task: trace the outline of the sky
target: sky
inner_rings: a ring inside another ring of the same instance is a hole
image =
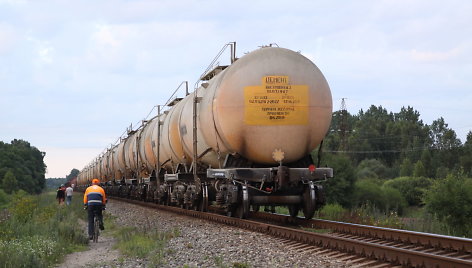
[[[299,52],[313,61],[321,70],[329,83],[333,98],[333,111],[341,108],[341,99],[345,97],[348,113],[355,114],[373,105],[385,107],[389,112],[399,112],[402,107],[411,106],[420,113],[420,119],[428,125],[441,116],[463,142],[472,126],[472,1],[464,0],[359,0],[355,1],[325,0],[288,1],[268,0],[235,1],[201,0],[180,0],[50,1],[0,0],[0,141],[8,143],[15,139],[22,139],[46,153],[47,177],[65,177],[74,168],[81,169],[117,140],[130,125],[137,126],[158,105],[163,105],[182,81],[189,81],[191,88],[219,51],[228,42],[237,42],[236,53],[239,57],[264,45],[273,44]],[[230,57],[227,51],[221,61],[222,65]],[[180,97],[185,93],[179,90]]]

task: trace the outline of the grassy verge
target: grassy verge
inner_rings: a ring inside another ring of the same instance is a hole
[[[55,193],[50,192],[35,196],[28,195],[23,192],[19,192],[11,196],[11,202],[7,207],[8,217],[5,217],[0,223],[0,267],[49,267],[54,264],[59,263],[66,254],[79,250],[84,249],[88,242],[87,237],[84,235],[83,228],[77,225],[78,220],[81,216],[81,205],[76,196],[71,206],[61,205],[60,207],[55,201]]]
[[[164,258],[167,252],[166,245],[169,240],[180,235],[180,232],[177,228],[169,232],[160,232],[155,230],[152,225],[143,225],[139,228],[127,226],[118,226],[113,216],[106,213],[104,217],[106,224],[106,232],[116,238],[117,242],[114,246],[114,248],[119,250],[123,257],[121,259],[122,263],[126,257],[144,259],[150,262],[150,266],[154,267],[160,265],[165,264]]]

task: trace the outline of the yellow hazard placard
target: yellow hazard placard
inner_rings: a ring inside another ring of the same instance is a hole
[[[308,107],[309,97],[307,85],[291,85],[288,76],[264,76],[260,85],[244,87],[245,103],[245,123],[249,125],[304,125],[308,124]]]

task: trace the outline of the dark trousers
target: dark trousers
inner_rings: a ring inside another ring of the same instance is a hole
[[[89,236],[92,236],[94,232],[94,216],[97,215],[101,225],[103,225],[103,220],[102,209],[103,205],[99,204],[95,205],[88,205],[88,232]]]

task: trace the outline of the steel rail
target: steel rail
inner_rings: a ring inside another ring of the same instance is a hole
[[[249,220],[238,219],[212,213],[189,210],[139,201],[113,197],[115,199],[144,206],[151,207],[167,211],[194,217],[241,228],[270,235],[275,237],[292,240],[298,242],[352,254],[389,263],[395,265],[400,265],[410,267],[454,267],[459,268],[472,267],[472,260],[461,259],[447,256],[443,256],[425,252],[417,251],[374,243],[355,239],[311,232],[302,230]]]
[[[308,228],[330,229],[331,231],[341,233],[381,239],[391,241],[395,241],[417,245],[420,245],[431,248],[439,248],[456,251],[460,253],[472,253],[472,239],[449,236],[427,233],[404,230],[373,226],[325,220],[317,219],[307,220],[299,217],[295,218],[285,215],[264,213],[260,212],[253,212],[250,217],[267,220],[271,220],[284,223],[302,226]]]

